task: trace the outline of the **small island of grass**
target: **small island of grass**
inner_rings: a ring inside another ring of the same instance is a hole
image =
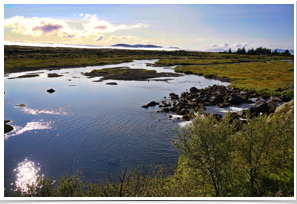
[[[85,76],[89,76],[90,78],[95,77],[102,76],[104,77],[99,80],[95,82],[100,82],[102,81],[111,79],[116,80],[130,80],[143,81],[147,80],[151,78],[166,77],[176,77],[183,76],[183,74],[171,73],[167,73],[163,72],[161,73],[157,73],[156,70],[136,69],[131,69],[128,67],[118,67],[116,68],[96,69],[92,70],[91,72],[87,72],[83,73]]]

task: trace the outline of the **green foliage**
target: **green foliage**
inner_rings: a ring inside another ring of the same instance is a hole
[[[286,117],[274,117],[268,121],[265,116],[254,117],[251,119],[247,119],[247,124],[242,124],[240,129],[236,132],[234,121],[229,125],[230,118],[228,114],[223,120],[219,122],[207,118],[203,119],[199,117],[194,118],[192,126],[177,131],[178,135],[174,143],[186,162],[184,165],[190,167],[193,172],[200,172],[202,175],[202,183],[206,183],[212,186],[213,196],[248,196],[275,195],[275,191],[293,189],[294,171],[294,127],[293,114],[286,115]],[[274,189],[271,183],[271,178],[277,176],[279,184]]]
[[[188,70],[183,73],[185,74],[193,74],[193,72]]]
[[[284,94],[289,97],[294,98],[294,90],[292,90],[286,93]]]

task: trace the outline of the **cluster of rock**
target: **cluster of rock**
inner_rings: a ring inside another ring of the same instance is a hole
[[[146,105],[142,106],[142,108],[147,108],[151,106],[159,105],[159,107],[163,109],[157,112],[174,112],[180,115],[183,115],[183,120],[189,120],[193,115],[193,111],[197,112],[200,109],[206,110],[206,106],[211,106],[215,105],[221,108],[228,107],[234,105],[239,105],[243,103],[255,103],[251,100],[256,98],[255,106],[242,111],[237,112],[232,114],[232,117],[238,117],[244,118],[247,116],[256,116],[261,113],[264,114],[269,114],[274,112],[279,104],[283,102],[287,102],[291,100],[291,98],[284,95],[278,97],[274,96],[269,96],[265,94],[259,94],[254,91],[250,91],[244,92],[237,88],[232,88],[230,89],[222,85],[215,85],[202,89],[197,89],[195,86],[189,89],[190,92],[182,92],[180,96],[174,93],[169,94],[172,103],[164,100],[160,103],[153,101]],[[217,118],[217,119],[222,118],[222,115],[216,114],[205,114],[209,116]]]

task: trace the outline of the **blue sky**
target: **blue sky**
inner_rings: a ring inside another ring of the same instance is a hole
[[[41,43],[108,46],[120,43],[133,44],[151,44],[165,47],[178,47],[182,49],[209,50],[226,49],[231,48],[235,51],[238,47],[255,48],[261,46],[273,49],[275,48],[294,49],[294,0],[291,4],[241,4],[237,5],[203,4],[196,5],[190,4],[185,5],[175,4],[122,5],[118,4],[108,5],[99,4],[75,5],[68,4],[60,5],[4,5],[4,40],[8,42]]]

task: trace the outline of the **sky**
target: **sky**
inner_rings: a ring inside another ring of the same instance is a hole
[[[216,51],[221,49],[226,50],[230,48],[234,51],[243,47],[247,49],[255,48],[260,46],[272,49],[294,49],[294,0],[291,4],[192,4],[110,4],[73,4],[29,4],[25,5],[17,4],[4,4],[4,40],[5,44],[13,43],[75,45],[87,45],[107,47],[117,44],[140,44],[161,46],[165,48],[172,47],[179,47],[180,49],[197,50],[203,51],[208,50]]]

